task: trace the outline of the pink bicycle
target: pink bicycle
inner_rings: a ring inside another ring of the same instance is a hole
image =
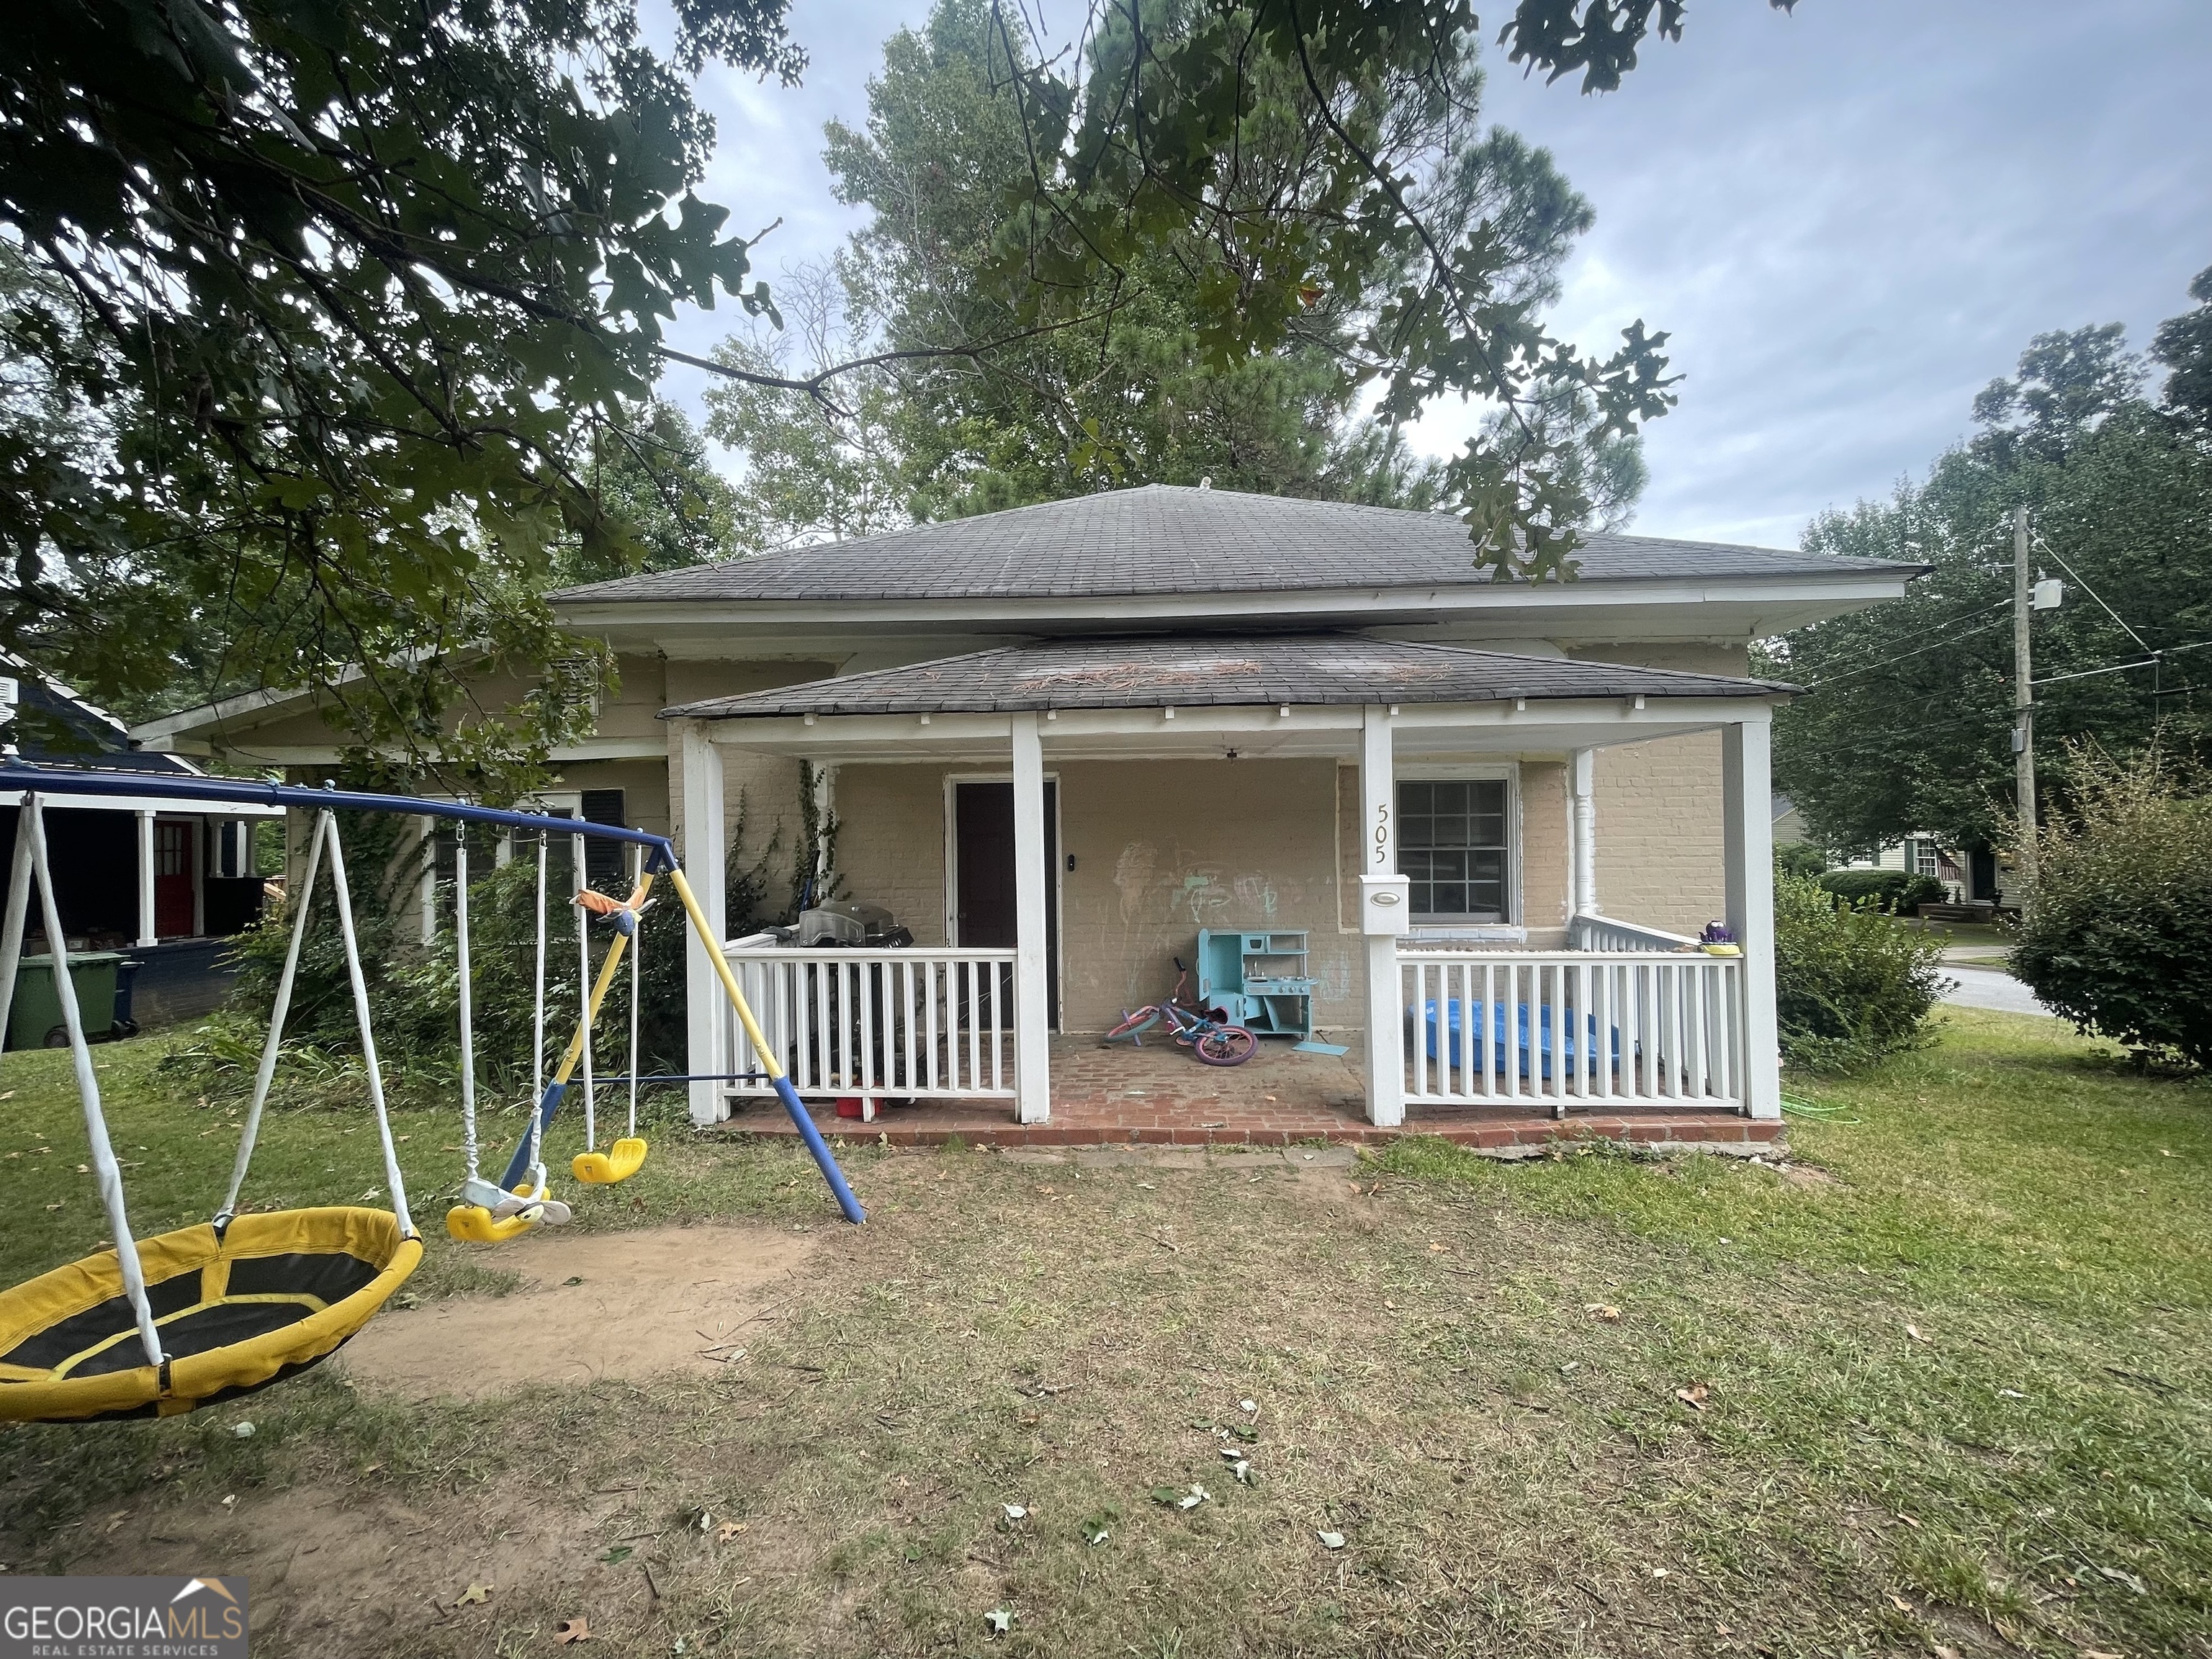
[[[1121,1022],[1104,1035],[1107,1044],[1125,1039],[1141,1048],[1143,1036],[1165,1024],[1176,1042],[1188,1048],[1201,1063],[1222,1067],[1241,1065],[1256,1052],[1258,1039],[1251,1030],[1183,1006],[1189,971],[1177,957],[1178,979],[1174,995],[1162,1002],[1125,1012]]]

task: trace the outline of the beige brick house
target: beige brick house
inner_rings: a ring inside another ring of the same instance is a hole
[[[1004,1098],[1025,1122],[1050,1114],[1049,1033],[1096,1033],[1169,990],[1201,931],[1300,939],[1310,1024],[1359,1056],[1370,1121],[1483,1102],[1553,1115],[1601,1104],[1777,1113],[1771,942],[1768,726],[1785,689],[1745,678],[1751,640],[1899,595],[1918,567],[1711,544],[1594,535],[1571,583],[1510,583],[1474,568],[1463,526],[1445,516],[1157,485],[1014,510],[858,541],[597,584],[556,596],[563,622],[615,650],[622,682],[590,741],[557,756],[570,809],[672,832],[709,909],[723,905],[724,865],[798,848],[805,817],[836,825],[823,853],[824,890],[885,908],[914,936],[911,946],[812,951],[752,936],[734,954],[805,1092],[894,1099]],[[306,699],[258,698],[155,723],[138,734],[150,744],[301,769],[334,761],[337,744]],[[692,994],[694,1073],[744,1073],[748,1051],[721,1014],[702,962]],[[694,1117],[711,1122],[759,1084],[732,1074],[693,1084]],[[1741,956],[1704,954],[1690,937],[1715,920],[1734,931]]]

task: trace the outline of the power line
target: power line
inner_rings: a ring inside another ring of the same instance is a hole
[[[1864,675],[2005,625],[2008,619],[2001,617],[1980,626],[1932,641],[1927,645],[1871,665],[1846,670],[1824,679],[1808,682],[1804,689],[1814,690]],[[1956,620],[1970,620],[1975,616],[1987,614],[1978,612]],[[2009,609],[2008,604],[1990,609]]]
[[[2157,665],[2165,656],[2183,653],[2212,645],[2212,640],[2203,640],[2175,647],[2154,649],[2145,646],[2151,653],[2150,656],[2134,661],[2106,665],[2034,680],[2032,684],[2040,685]]]
[[[2141,649],[2151,653],[2154,649],[2038,533],[2035,538],[2036,544],[2064,569],[2090,596],[2135,641]]]

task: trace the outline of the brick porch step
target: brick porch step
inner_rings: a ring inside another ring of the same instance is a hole
[[[883,1109],[871,1124],[838,1116],[829,1105],[810,1107],[810,1114],[825,1137],[908,1147],[939,1146],[957,1139],[968,1145],[1015,1147],[1142,1145],[1281,1146],[1308,1142],[1376,1146],[1405,1135],[1432,1135],[1497,1156],[1523,1156],[1556,1145],[1597,1141],[1749,1156],[1771,1148],[1782,1139],[1782,1124],[1728,1114],[1672,1111],[1624,1115],[1572,1113],[1564,1120],[1536,1116],[1524,1109],[1485,1108],[1443,1110],[1415,1115],[1401,1128],[1377,1128],[1350,1112],[1313,1108],[1263,1111],[1195,1100],[1167,1111],[1149,1102],[1133,1110],[1091,1099],[1056,1103],[1050,1122],[1018,1125],[1003,1103],[939,1103]],[[730,1133],[796,1136],[797,1130],[780,1107],[772,1103],[746,1103],[719,1128]]]

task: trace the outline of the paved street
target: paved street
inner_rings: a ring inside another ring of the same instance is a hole
[[[2039,1002],[2027,988],[1999,969],[1966,966],[1947,962],[1941,967],[1944,976],[1957,987],[1945,993],[1942,1000],[1963,1006],[2010,1012],[2049,1016],[2051,1012]]]

